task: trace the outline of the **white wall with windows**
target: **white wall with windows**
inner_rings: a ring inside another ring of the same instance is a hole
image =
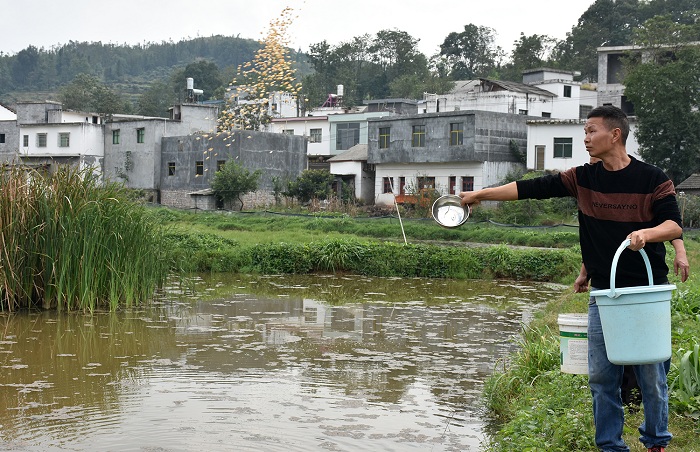
[[[397,196],[397,202],[403,202],[403,195],[414,193],[422,188],[433,188],[441,194],[457,194],[462,191],[477,190],[499,183],[498,177],[506,174],[517,165],[510,162],[450,162],[452,163],[410,164],[376,164],[375,183],[375,204],[390,205],[394,203],[394,196]]]
[[[20,154],[24,156],[75,156],[86,155],[104,157],[104,144],[102,126],[89,123],[63,123],[61,124],[37,124],[20,126]]]
[[[324,116],[317,116],[313,117],[294,117],[277,119],[273,119],[269,127],[269,131],[275,133],[283,133],[291,130],[293,135],[306,136],[308,140],[307,155],[312,156],[327,156],[331,155],[330,134],[330,127],[328,117]]]
[[[584,146],[584,130],[585,120],[534,120],[526,122],[528,126],[527,153],[527,168],[538,170],[555,170],[562,171],[575,166],[579,166],[589,162],[590,157]],[[627,140],[626,147],[629,154],[639,159],[639,146],[635,136],[636,124],[632,119],[630,125],[630,134]]]

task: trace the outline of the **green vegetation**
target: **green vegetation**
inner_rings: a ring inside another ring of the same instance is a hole
[[[164,279],[168,271],[163,248],[161,228],[152,221],[145,208],[128,201],[123,191],[115,185],[101,186],[91,169],[80,171],[64,168],[49,176],[19,168],[5,169],[0,171],[2,183],[0,190],[0,247],[2,253],[0,264],[0,311],[36,307],[92,311],[97,307],[108,306],[114,310],[119,304],[134,304],[150,298],[156,288]]]
[[[298,199],[301,203],[307,203],[313,199],[320,200],[326,200],[330,194],[330,186],[336,177],[327,170],[310,170],[308,169],[303,171],[297,179],[289,182],[287,190],[284,195]]]
[[[243,203],[242,196],[247,193],[255,191],[258,187],[258,183],[262,170],[251,171],[233,160],[229,160],[215,174],[211,184],[211,187],[215,195],[225,204],[238,199],[240,206],[239,210],[243,210]]]
[[[505,362],[500,364],[486,384],[485,397],[487,407],[493,418],[492,434],[487,450],[494,452],[530,450],[567,451],[595,451],[590,391],[585,376],[560,373],[557,313],[586,311],[588,294],[578,294],[568,291],[559,298],[550,302],[525,329],[519,344],[521,349]],[[679,286],[672,299],[672,341],[674,353],[669,377],[670,393],[670,430],[675,435],[671,445],[674,450],[699,451],[697,440],[700,429],[700,365],[698,359],[698,349],[700,342],[700,305],[697,294],[700,294],[700,280],[692,275],[686,283],[671,280]],[[633,451],[643,450],[637,439],[636,426],[642,422],[643,411],[626,412],[625,440]],[[692,269],[700,264],[700,248],[695,233],[686,234],[686,246]],[[669,262],[671,269],[673,252],[669,244]]]

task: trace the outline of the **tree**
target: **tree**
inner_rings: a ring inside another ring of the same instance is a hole
[[[138,98],[138,113],[145,116],[167,117],[169,109],[177,99],[171,86],[163,81],[156,81]]]
[[[700,46],[687,46],[673,51],[671,56],[666,52],[660,53],[666,57],[641,63],[634,58],[624,80],[625,94],[633,103],[638,122],[636,136],[640,146],[640,156],[647,162],[661,167],[675,183],[679,183],[700,168],[700,80],[696,74],[700,74]]]
[[[449,71],[449,76],[454,80],[465,80],[488,76],[491,71],[499,65],[503,56],[503,50],[495,44],[496,31],[491,28],[469,24],[464,26],[464,31],[457,33],[451,31],[440,46],[440,55],[445,56]]]
[[[175,93],[182,93],[186,88],[186,78],[194,78],[195,88],[203,90],[204,99],[215,99],[222,94],[222,90],[224,83],[218,67],[215,63],[204,60],[199,60],[189,64],[183,69],[174,73],[171,78],[171,82]]]
[[[521,82],[523,71],[539,67],[548,66],[553,66],[551,59],[551,53],[556,44],[556,40],[545,35],[536,35],[526,36],[522,32],[518,41],[515,41],[514,49],[511,54],[511,61],[501,70],[501,79]]]
[[[289,182],[287,191],[283,194],[296,198],[303,203],[308,202],[313,199],[324,200],[328,198],[334,177],[328,170],[304,170],[296,180]]]
[[[228,160],[215,174],[212,181],[211,186],[215,196],[225,203],[230,202],[237,199],[240,203],[240,210],[243,210],[243,203],[242,196],[258,189],[258,181],[262,173],[261,169],[252,172],[234,161]]]
[[[96,76],[82,73],[76,76],[72,82],[60,89],[59,97],[64,108],[69,109],[102,113],[108,114],[119,113],[128,113],[130,110],[130,106],[120,95],[104,85]]]
[[[263,47],[257,51],[252,62],[246,63],[238,68],[236,77],[231,83],[233,94],[228,100],[228,109],[219,117],[219,131],[235,129],[254,130],[262,130],[271,120],[269,100],[272,94],[276,92],[290,93],[296,101],[301,86],[295,81],[295,71],[291,66],[289,55],[287,28],[292,22],[292,8],[285,8],[278,19],[271,21],[268,33],[261,43]]]

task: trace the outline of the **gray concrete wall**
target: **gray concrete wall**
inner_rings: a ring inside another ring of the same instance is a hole
[[[60,110],[62,107],[60,103],[52,102],[28,102],[26,103],[19,103],[16,105],[17,123],[21,125],[26,124],[40,124],[47,123],[48,116],[47,113],[48,110]]]
[[[3,121],[0,121],[0,134],[4,134],[4,143],[0,143],[0,163],[10,162],[14,160],[18,152],[20,143],[19,128],[16,121],[12,120],[7,120]]]
[[[248,131],[236,131],[230,134],[215,136],[210,139],[202,135],[167,137],[162,138],[162,146],[160,174],[161,204],[166,205],[193,208],[193,201],[188,199],[177,199],[188,193],[209,188],[214,174],[217,169],[217,162],[233,160],[252,171],[262,170],[257,192],[245,196],[244,203],[246,208],[268,205],[274,202],[272,177],[277,177],[285,181],[296,179],[306,167],[306,159],[307,141],[304,137],[284,134]],[[203,161],[203,176],[196,175],[196,161]],[[174,175],[169,175],[169,163],[174,163],[175,167]]]
[[[510,141],[514,140],[521,149],[526,149],[527,141],[526,116],[502,113],[479,111],[458,111],[452,112],[425,114],[410,116],[375,119],[369,120],[368,163],[374,164],[391,163],[440,163],[478,161],[498,161],[513,162],[517,160],[510,149]],[[463,145],[450,146],[450,123],[463,123]],[[425,147],[412,147],[412,129],[413,125],[425,125]],[[390,143],[388,149],[378,149],[379,128],[390,127]]]
[[[111,122],[105,125],[104,143],[105,149],[104,169],[105,179],[112,181],[123,182],[128,188],[143,189],[158,189],[160,162],[160,141],[166,127],[167,119],[155,118],[148,119]],[[144,143],[137,143],[137,131],[140,127],[144,129]],[[119,130],[120,140],[119,144],[112,144],[113,130]]]

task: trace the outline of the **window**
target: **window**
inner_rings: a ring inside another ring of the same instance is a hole
[[[462,191],[473,191],[474,189],[474,177],[472,176],[463,176],[462,179]]]
[[[168,162],[168,176],[174,176],[176,171],[176,166],[175,162]]]
[[[286,129],[282,131],[283,134],[292,135],[294,135],[294,130],[292,129]]]
[[[341,123],[336,125],[336,150],[346,150],[359,143],[360,129],[360,123]]]
[[[404,176],[400,176],[402,177],[399,177],[399,194],[404,195],[405,193],[406,178]]]
[[[425,147],[425,125],[413,125],[412,128],[412,147]]]
[[[204,162],[202,161],[196,161],[195,164],[195,172],[196,176],[202,176],[204,173]]]
[[[120,144],[120,130],[118,129],[112,131],[112,143],[113,145],[117,145]]]
[[[381,149],[385,149],[389,148],[390,138],[390,127],[382,127],[384,128],[379,128],[379,148]]]
[[[463,143],[463,123],[450,123],[450,146],[460,145],[464,144]]]
[[[564,85],[563,92],[563,97],[571,98],[572,96],[572,86],[568,85]]]
[[[143,128],[139,128],[136,130],[137,134],[137,143],[144,143],[145,141],[145,129]]]
[[[457,190],[456,183],[456,176],[449,176],[449,194],[457,194],[456,188]]]
[[[519,109],[519,110],[518,114],[521,115],[528,115],[528,110],[524,109]]]
[[[551,118],[551,113],[549,112],[542,112],[542,117],[545,118]]]
[[[392,187],[393,183],[393,182],[392,178],[388,177],[383,177],[383,193],[393,193]]]
[[[310,129],[310,133],[309,142],[312,143],[321,143],[322,141],[322,129],[318,128],[314,128],[316,129]]]
[[[37,133],[36,138],[36,143],[37,147],[46,147],[47,145],[47,134],[45,133]]]
[[[29,135],[23,135],[23,147],[28,147],[29,145]]]
[[[572,138],[554,138],[554,158],[572,158]]]
[[[225,160],[217,160],[217,172],[222,170],[226,162]]]
[[[579,108],[579,119],[586,119],[588,115],[593,108],[592,106],[586,105],[580,105]]]
[[[0,133],[0,143],[5,143],[5,135],[4,133]]]
[[[419,177],[417,178],[418,186],[419,189],[434,189],[435,187],[435,177],[431,177],[423,176],[424,177]]]
[[[59,141],[58,143],[59,147],[69,147],[70,145],[70,133],[64,132],[63,133],[59,133]]]

